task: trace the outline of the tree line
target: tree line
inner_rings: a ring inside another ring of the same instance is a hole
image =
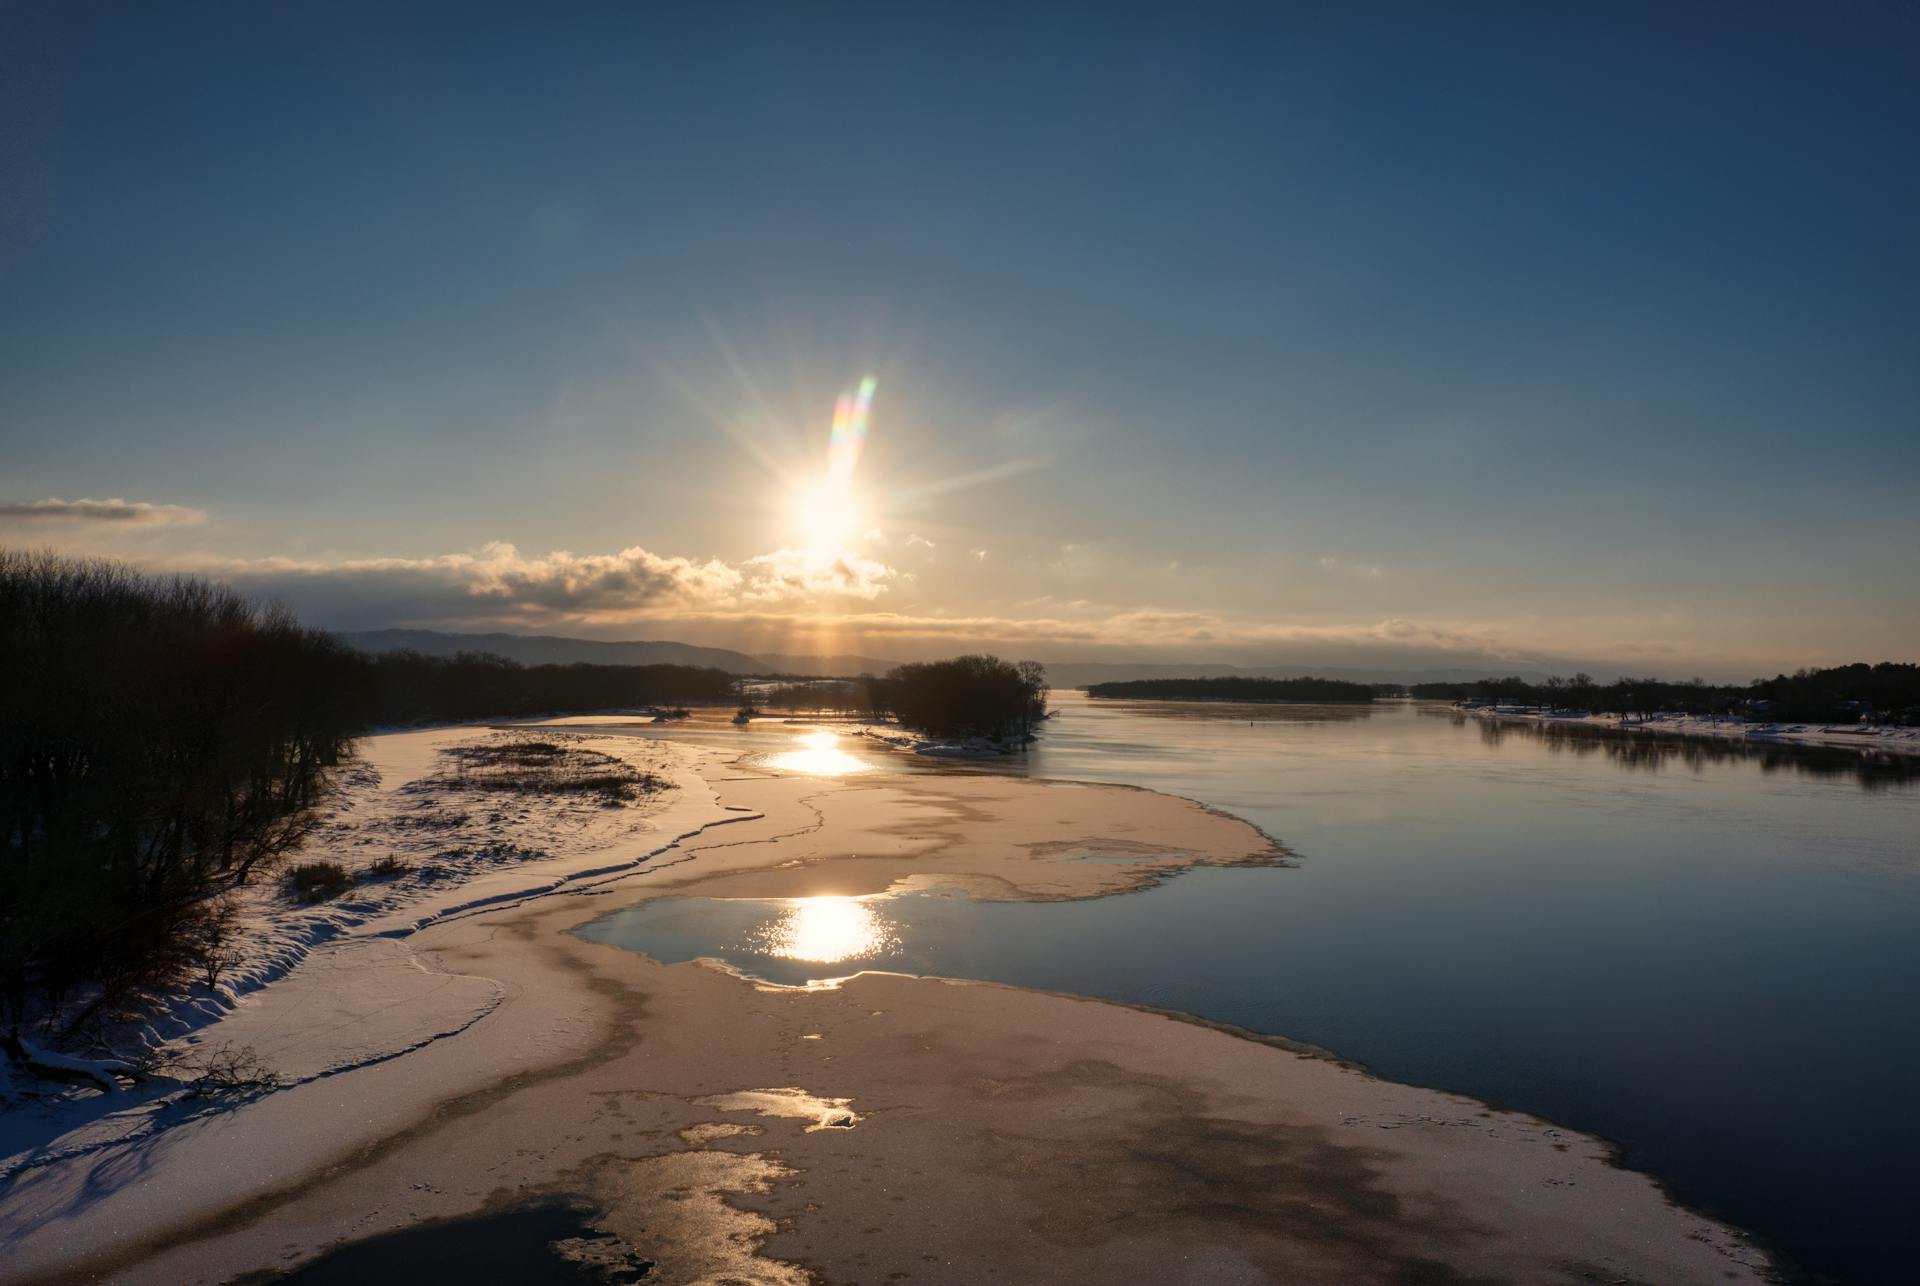
[[[602,665],[588,663],[525,665],[487,653],[461,653],[451,657],[429,656],[409,650],[361,657],[358,690],[349,698],[359,703],[366,726],[448,722],[485,718],[588,712],[679,703],[725,703],[734,697],[734,676],[717,669],[672,664]]]
[[[1602,684],[1583,672],[1569,678],[1554,676],[1535,684],[1515,675],[1461,683],[1412,684],[1408,693],[1415,698],[1457,701],[1474,700],[1554,710],[1646,716],[1657,713],[1719,714],[1802,722],[1854,722],[1864,717],[1890,723],[1920,724],[1920,665],[1909,663],[1854,664],[1823,669],[1806,669],[1744,684],[1710,684],[1704,680],[1668,681],[1655,678],[1621,678]]]
[[[74,1031],[109,1014],[140,988],[190,969],[219,926],[219,893],[257,877],[302,843],[356,736],[375,726],[729,698],[733,679],[721,671],[679,666],[522,666],[493,656],[366,655],[278,610],[258,607],[225,587],[186,577],[149,577],[116,563],[0,550],[0,793],[0,1022],[15,1028],[29,1012]]]
[[[867,716],[873,713],[870,689],[874,677],[867,675],[854,678],[793,679],[741,684],[742,697],[760,709],[785,711],[791,713],[830,714],[845,717]]]
[[[209,926],[211,890],[243,882],[301,843],[361,720],[351,696],[365,662],[343,644],[205,581],[144,578],[121,565],[0,552],[0,731],[0,1014],[15,1024],[34,1001],[49,1014],[76,1000],[69,1026],[103,1015],[134,987],[187,965],[195,935]]]
[[[1088,685],[1087,693],[1092,698],[1170,700],[1205,700],[1246,702],[1357,703],[1373,702],[1376,692],[1373,685],[1309,677],[1286,679],[1242,676],[1202,678],[1171,678],[1108,682]]]
[[[742,685],[742,698],[756,709],[858,717],[894,718],[904,726],[937,736],[1029,740],[1045,717],[1049,687],[1041,664],[1030,661],[1009,663],[991,655],[968,655],[940,661],[902,664],[882,676],[864,675],[853,678],[788,679]]]

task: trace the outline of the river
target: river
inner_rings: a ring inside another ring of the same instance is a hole
[[[790,907],[684,898],[645,903],[588,930],[667,961],[714,955],[772,981],[797,982],[861,966],[984,979],[1161,1006],[1323,1047],[1391,1079],[1453,1090],[1614,1140],[1628,1166],[1655,1174],[1679,1200],[1751,1230],[1817,1279],[1906,1282],[1914,1273],[1903,1241],[1920,1132],[1909,1082],[1920,1051],[1920,761],[1876,762],[1858,755],[1488,725],[1433,706],[1263,707],[1095,701],[1065,692],[1041,742],[1023,757],[958,769],[1138,785],[1190,797],[1252,821],[1296,855],[1290,868],[1195,870],[1142,893],[1073,903],[987,903],[925,894],[872,901],[856,911],[878,924],[876,957],[825,970],[768,947]]]

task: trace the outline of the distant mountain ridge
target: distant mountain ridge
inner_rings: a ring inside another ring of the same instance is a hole
[[[903,663],[899,661],[853,655],[808,656],[796,654],[764,654],[760,659],[771,672],[828,677],[853,677],[863,674],[881,675]]]
[[[500,633],[458,633],[421,629],[387,629],[338,633],[338,637],[364,651],[376,653],[408,649],[432,656],[450,656],[463,651],[489,652],[526,664],[676,664],[706,666],[737,674],[787,674],[841,677],[885,673],[901,661],[855,655],[748,654],[732,650],[661,640],[600,641],[555,636]],[[1050,684],[1059,688],[1078,688],[1094,683],[1160,678],[1235,677],[1283,678],[1314,677],[1366,683],[1468,682],[1514,673],[1531,683],[1544,681],[1546,673],[1495,666],[1433,668],[1416,670],[1291,664],[1250,667],[1221,663],[1191,663],[1056,661],[1045,663]]]
[[[673,664],[711,667],[737,674],[761,673],[768,668],[762,659],[727,649],[700,646],[671,641],[600,641],[553,636],[500,633],[454,633],[420,629],[386,629],[369,631],[340,632],[336,635],[353,647],[372,653],[412,650],[428,656],[449,656],[462,652],[488,652],[526,665],[583,663],[608,665]]]

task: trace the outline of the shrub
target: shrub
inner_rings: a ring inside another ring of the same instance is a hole
[[[344,867],[338,863],[329,861],[316,861],[296,865],[288,874],[288,882],[295,896],[302,902],[314,903],[330,899],[348,891],[353,885],[353,880]]]
[[[188,1073],[189,1094],[194,1097],[215,1097],[232,1094],[257,1094],[279,1088],[282,1078],[249,1046],[235,1047],[229,1043],[214,1048],[199,1056],[179,1061],[177,1069]]]
[[[233,947],[237,915],[236,909],[230,901],[221,899],[210,906],[198,932],[193,935],[196,955],[195,963],[198,979],[209,992],[217,991],[221,975],[240,958]]]

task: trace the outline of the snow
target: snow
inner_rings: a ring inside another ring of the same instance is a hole
[[[103,1094],[115,1094],[121,1090],[118,1074],[129,1071],[128,1063],[120,1059],[83,1059],[52,1050],[41,1048],[23,1038],[19,1038],[19,1048],[27,1063],[32,1067],[54,1072],[68,1073],[91,1080]]]
[[[1865,724],[1832,724],[1752,721],[1733,716],[1657,713],[1644,718],[1617,714],[1591,714],[1584,712],[1549,712],[1534,707],[1512,706],[1461,707],[1474,717],[1672,734],[1920,755],[1920,727]]]
[[[498,1008],[505,995],[500,983],[447,968],[414,952],[409,940],[423,927],[556,893],[587,891],[644,869],[679,841],[710,827],[758,816],[722,806],[697,771],[712,749],[630,737],[563,734],[571,744],[613,757],[667,782],[666,788],[619,807],[590,798],[449,790],[447,749],[512,734],[470,727],[386,734],[367,738],[341,792],[297,861],[332,860],[361,875],[384,858],[413,864],[397,878],[368,879],[325,904],[302,905],[276,880],[240,892],[232,961],[211,990],[201,981],[155,998],[149,1015],[110,1034],[117,1057],[84,1059],[29,1045],[29,1062],[91,1082],[30,1082],[30,1071],[14,1065],[0,1087],[0,1182],[15,1188],[25,1174],[96,1153],[117,1155],[179,1125],[226,1110],[192,1093],[193,1070],[221,1051],[250,1051],[274,1073],[278,1083],[255,1094],[299,1086],[399,1057],[462,1032]],[[178,1062],[172,1069],[152,1063],[155,1051]]]
[[[961,739],[928,738],[897,725],[866,724],[859,729],[860,734],[892,748],[932,758],[980,759],[997,758],[1012,751],[1007,746],[984,737]]]

